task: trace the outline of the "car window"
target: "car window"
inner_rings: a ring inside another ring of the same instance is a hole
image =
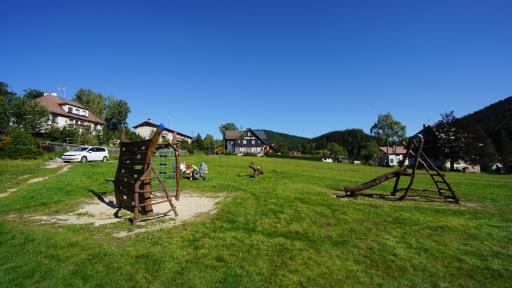
[[[98,147],[98,151],[101,152],[106,152],[106,149],[101,147]]]
[[[87,151],[88,147],[78,147],[72,150],[73,151],[81,151],[79,152]]]
[[[87,151],[90,152],[95,152],[95,151],[94,147],[92,147]]]

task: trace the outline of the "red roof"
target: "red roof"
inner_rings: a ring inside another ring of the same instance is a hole
[[[379,147],[379,149],[383,152],[387,154],[405,154],[407,151],[405,147],[403,146],[402,146],[384,147],[386,146],[382,147]]]
[[[144,126],[156,128],[160,126],[156,124],[151,121],[151,119],[149,119],[145,121],[138,124],[132,127],[135,129],[139,127],[144,127]],[[190,136],[180,132],[174,130],[169,128],[164,128],[164,131],[175,133],[180,136],[186,138],[192,139],[193,137]]]
[[[84,106],[77,102],[65,99],[49,94],[45,94],[45,95],[35,100],[52,113],[60,115],[70,118],[82,120],[104,125],[106,123],[89,110],[88,116],[74,114],[66,111],[61,107],[64,105],[70,105],[79,108],[87,110]]]

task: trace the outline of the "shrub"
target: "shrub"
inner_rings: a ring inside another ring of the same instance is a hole
[[[36,159],[40,157],[43,153],[40,149],[34,146],[25,146],[9,145],[6,149],[1,152],[0,155],[2,158],[17,159]]]
[[[15,159],[33,159],[38,158],[42,155],[42,151],[38,148],[37,143],[34,137],[29,133],[21,129],[13,128],[8,131],[10,141],[9,141],[8,145],[2,145],[2,149],[0,152],[0,157],[4,158]]]

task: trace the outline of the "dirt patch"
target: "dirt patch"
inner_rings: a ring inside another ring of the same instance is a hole
[[[181,224],[186,221],[205,213],[213,213],[218,202],[225,198],[225,194],[206,195],[191,193],[183,193],[180,198],[180,201],[173,201],[177,209],[179,216],[175,218],[172,212],[167,216],[160,218],[156,221],[148,221],[137,224],[136,229],[129,231],[124,231],[114,234],[115,237],[123,237],[132,235],[143,232],[170,227]],[[122,221],[128,221],[132,214],[122,210],[117,219],[113,214],[117,209],[114,203],[114,198],[112,198],[88,200],[76,211],[69,214],[50,216],[35,216],[30,218],[47,223],[70,224],[90,224],[97,226]],[[160,203],[162,204],[153,205],[153,209],[156,213],[165,212],[170,208],[168,203]],[[165,198],[154,198],[154,202]],[[154,222],[149,225],[145,223]]]
[[[69,164],[64,164],[64,167],[56,173],[59,173],[57,174],[63,173],[68,171],[71,167]]]
[[[56,172],[59,174],[67,172],[71,167],[71,165],[66,163],[56,162],[51,162],[55,160],[53,160],[51,161],[46,163],[44,167],[47,168],[54,168],[61,167],[63,168]],[[46,177],[40,177],[31,179],[25,183],[28,183],[26,184],[34,183],[46,180],[51,176],[44,176]]]
[[[33,183],[35,183],[46,180],[50,177],[46,176],[44,177],[40,177],[31,179],[28,181],[27,182],[28,184]]]
[[[64,173],[68,171],[71,167],[71,165],[63,162],[62,162],[61,158],[56,160],[52,160],[44,164],[45,169],[46,168],[54,168],[61,167],[63,168],[56,172],[59,174]],[[22,185],[26,184],[30,184],[40,182],[48,179],[55,174],[54,174],[50,176],[39,177],[28,180],[26,183],[22,184],[16,188],[11,188],[4,192],[0,192],[0,198],[4,197],[18,190]],[[19,179],[23,179],[28,177],[32,175],[28,174],[16,178]]]
[[[57,158],[50,160],[42,165],[45,167],[50,169],[55,168],[57,168],[63,166],[67,166],[70,164],[64,163],[64,161],[60,158]]]
[[[7,191],[3,193],[0,193],[0,198],[3,197],[7,196],[8,195],[13,192],[17,191],[17,188],[10,188],[12,189],[7,189]]]

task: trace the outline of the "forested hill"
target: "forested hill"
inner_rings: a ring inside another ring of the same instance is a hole
[[[465,122],[474,126],[480,126],[489,137],[495,138],[502,130],[508,134],[508,138],[512,140],[512,95],[506,98],[479,110],[460,118]]]
[[[354,128],[338,131],[332,131],[321,135],[312,139],[311,141],[315,146],[317,148],[324,149],[328,143],[335,143],[340,145],[344,147],[347,151],[349,156],[352,157],[359,156],[365,144],[372,140],[372,137],[366,133],[362,129]]]
[[[297,136],[284,133],[277,132],[269,130],[263,130],[265,133],[267,137],[267,143],[273,144],[277,144],[283,146],[283,145],[292,149],[296,149],[302,145],[302,144],[307,142],[311,139],[305,137]]]

